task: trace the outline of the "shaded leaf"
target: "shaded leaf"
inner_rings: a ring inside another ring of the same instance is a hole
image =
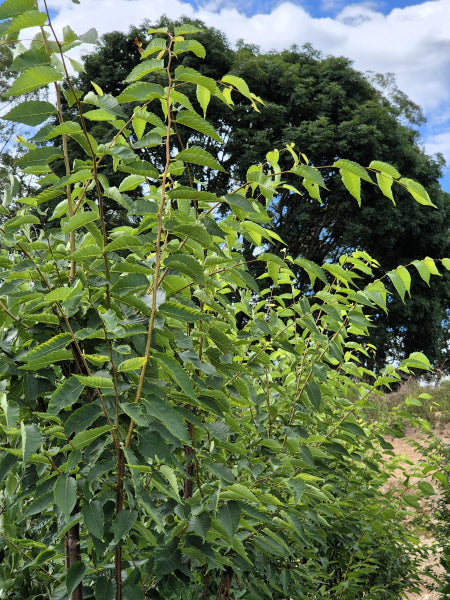
[[[229,501],[222,505],[219,510],[218,515],[218,519],[220,524],[229,537],[229,541],[231,542],[235,533],[236,533],[240,520],[241,510],[238,503],[234,501]]]
[[[119,543],[133,526],[137,519],[138,513],[137,511],[131,511],[127,509],[124,509],[119,512],[113,524],[114,540],[115,544]]]
[[[104,518],[102,507],[98,500],[92,500],[94,501],[84,503],[82,508],[82,512],[85,525],[90,534],[99,539],[102,539],[103,534],[103,530]]]
[[[77,496],[76,495],[76,482],[74,478],[70,476],[66,476],[62,477],[59,477],[55,485],[54,494],[55,504],[64,512],[67,521],[69,519],[72,511],[76,503]]]
[[[23,462],[25,466],[32,454],[36,452],[43,442],[43,438],[41,432],[37,426],[38,425],[33,424],[25,425],[22,421],[21,425],[22,447]]]
[[[3,117],[6,120],[22,123],[35,127],[48,119],[56,113],[56,109],[50,102],[32,100],[30,101],[25,101],[14,107]]]
[[[19,75],[12,85],[3,95],[6,96],[18,96],[29,92],[39,88],[43,87],[52,82],[63,80],[62,74],[55,69],[49,66],[42,65],[42,66],[31,67]]]
[[[65,448],[70,449],[81,450],[93,441],[107,432],[111,431],[111,425],[103,425],[105,426],[98,427],[84,431],[82,431],[75,435],[75,436]]]
[[[57,415],[62,410],[76,403],[83,389],[83,385],[73,376],[64,381],[51,395],[47,410],[47,413]]]
[[[201,148],[195,146],[191,146],[191,147],[178,153],[175,160],[189,163],[203,166],[223,172],[225,172],[225,170],[209,152]]]
[[[178,113],[176,120],[177,123],[193,129],[215,140],[220,143],[222,143],[222,140],[211,124],[207,121],[195,113],[186,110]]]
[[[84,576],[87,569],[86,565],[79,561],[71,565],[66,574],[66,585],[69,597],[75,589],[82,581]]]

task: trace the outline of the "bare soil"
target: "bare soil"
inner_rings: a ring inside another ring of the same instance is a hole
[[[406,457],[412,464],[410,468],[413,473],[414,466],[419,464],[424,458],[420,451],[420,445],[425,434],[421,431],[410,428],[405,430],[405,438],[396,438],[388,437],[387,440],[392,444],[395,454],[401,456]],[[433,538],[429,535],[424,534],[421,539],[422,544],[430,547],[430,551],[427,557],[422,564],[422,569],[431,568],[438,575],[443,572],[439,564],[439,557],[432,551],[431,546],[433,542]],[[439,600],[442,596],[438,593],[433,591],[429,591],[431,580],[424,575],[420,593],[410,593],[405,597],[409,600]],[[433,433],[446,444],[450,444],[450,423],[440,426],[438,422]],[[422,502],[422,510],[433,523],[433,502],[436,503],[436,497],[432,497]],[[398,480],[390,483],[390,485],[401,485],[402,473],[399,469],[398,474]],[[414,478],[412,478],[410,483],[414,483]]]

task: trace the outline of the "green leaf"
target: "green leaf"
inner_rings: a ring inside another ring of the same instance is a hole
[[[174,253],[167,257],[164,262],[164,267],[178,271],[187,275],[198,281],[202,281],[205,279],[203,268],[199,261],[192,256],[186,254]]]
[[[303,177],[307,180],[309,180],[313,182],[319,186],[327,189],[325,183],[321,174],[319,170],[313,167],[306,165],[301,164],[296,166],[292,169],[292,172]]]
[[[49,66],[38,66],[34,67],[31,67],[19,75],[12,85],[2,96],[18,96],[48,85],[49,83],[59,81],[63,79],[62,74],[55,69]]]
[[[128,249],[133,251],[133,248],[142,248],[143,244],[137,236],[129,235],[121,235],[108,244],[105,248],[105,251],[108,252],[124,250]]]
[[[156,168],[150,163],[146,161],[142,160],[134,160],[132,161],[122,162],[118,168],[119,171],[133,174],[137,175],[141,175],[148,178],[155,179],[159,179],[159,174]]]
[[[411,263],[414,265],[418,272],[421,278],[429,285],[430,277],[431,273],[423,261],[416,260]]]
[[[128,359],[120,363],[118,367],[117,366],[117,371],[122,372],[134,371],[140,369],[146,362],[146,357],[137,357],[135,358]]]
[[[25,168],[42,165],[47,165],[54,160],[58,158],[62,158],[63,154],[59,148],[49,147],[44,147],[40,148],[36,148],[31,150],[26,154],[18,159],[15,163],[22,168]]]
[[[419,489],[427,496],[436,494],[436,492],[432,485],[429,482],[425,481],[419,481],[418,484]]]
[[[206,54],[206,50],[202,44],[196,40],[185,40],[181,41],[176,41],[173,46],[173,52],[175,56],[186,52],[190,52],[194,53],[198,57],[205,58]]]
[[[30,49],[23,52],[17,55],[14,59],[10,67],[11,71],[16,72],[20,72],[24,71],[29,68],[35,66],[45,65],[49,65],[50,61],[49,57],[45,51],[45,48],[41,47],[42,48],[31,47]]]
[[[428,193],[422,185],[416,181],[406,178],[400,178],[399,183],[405,186],[407,190],[412,196],[419,204],[433,207],[438,208],[433,203],[429,197]]]
[[[21,216],[17,216],[5,222],[4,225],[5,230],[9,233],[15,232],[21,229],[23,225],[32,224],[40,224],[39,218],[34,215],[25,215]]]
[[[229,83],[233,86],[244,96],[252,100],[252,95],[246,82],[242,78],[232,75],[226,75],[220,80],[224,83]]]
[[[359,206],[361,206],[361,178],[353,173],[353,172],[341,169],[340,172],[342,181],[344,185],[349,192],[357,201]]]
[[[196,96],[199,103],[203,111],[204,117],[206,117],[207,108],[209,104],[211,96],[211,91],[206,88],[200,85],[197,85],[196,90]]]
[[[352,422],[344,421],[341,426],[344,429],[349,432],[353,435],[366,438],[368,436],[365,432],[362,428],[362,427],[357,424]]]
[[[401,266],[394,270],[401,278],[403,282],[405,289],[410,296],[411,277],[409,272],[405,267]]]
[[[203,247],[207,248],[211,246],[212,242],[211,238],[204,225],[188,224],[184,225],[180,224],[174,228],[173,232],[180,237],[187,237],[192,239],[200,243]]]
[[[97,580],[95,586],[95,600],[110,600],[116,597],[116,584],[113,578],[102,575]]]
[[[79,212],[72,216],[66,223],[61,226],[61,230],[63,234],[68,234],[73,231],[82,227],[88,223],[92,222],[98,219],[99,215],[98,210],[92,210],[87,212]]]
[[[294,260],[294,264],[295,264],[301,267],[307,272],[309,277],[311,281],[311,285],[314,286],[316,279],[318,279],[324,283],[327,283],[327,279],[325,274],[323,270],[315,263],[306,259],[302,258],[298,258]]]
[[[52,394],[50,398],[47,410],[49,414],[57,415],[61,411],[71,406],[78,401],[78,399],[83,389],[83,385],[73,376],[64,381]]]
[[[49,492],[36,498],[26,509],[22,515],[24,519],[28,517],[36,514],[40,514],[47,509],[50,505],[53,506],[54,504],[54,496],[53,492]]]
[[[124,89],[118,97],[118,101],[122,103],[129,102],[138,102],[142,103],[155,98],[162,98],[164,95],[164,88],[160,85],[148,82],[137,82],[129,85]]]
[[[135,292],[140,288],[147,288],[149,285],[149,280],[145,274],[141,273],[131,273],[120,277],[111,289],[111,291],[115,296],[122,297],[128,294]]]
[[[64,448],[71,450],[73,449],[78,451],[82,449],[99,437],[108,432],[112,430],[110,425],[105,425],[99,427],[79,432]]]
[[[47,15],[35,9],[26,11],[16,16],[12,21],[9,26],[7,30],[3,32],[3,35],[7,35],[13,33],[21,31],[23,29],[34,27],[41,27],[46,23],[47,19]]]
[[[177,123],[193,129],[215,140],[220,143],[222,143],[222,140],[211,124],[207,121],[195,113],[187,111],[182,111],[178,113],[176,120]]]
[[[77,496],[76,493],[77,484],[74,478],[69,476],[58,477],[54,491],[54,497],[56,505],[62,510],[65,515],[67,522],[69,519],[72,511],[76,503]]]
[[[374,169],[381,172],[387,174],[391,178],[397,179],[401,177],[400,173],[398,172],[396,168],[389,164],[381,161],[374,160],[370,162],[369,168]]]
[[[28,10],[35,8],[35,0],[4,0],[0,6],[0,20],[2,20],[14,17]]]
[[[3,117],[6,120],[22,123],[35,127],[48,119],[56,113],[56,109],[50,102],[32,100],[30,101],[25,101],[14,107]]]
[[[207,320],[207,315],[201,311],[195,308],[186,306],[172,301],[168,301],[160,304],[159,311],[163,314],[172,317],[184,322],[195,322],[201,320]]]
[[[119,187],[119,192],[121,192],[133,190],[146,181],[145,176],[133,174],[125,178],[121,183]]]
[[[189,375],[175,359],[165,354],[155,352],[153,355],[165,370],[167,370],[170,376],[180,387],[188,397],[195,400],[196,396]]]
[[[295,504],[297,504],[301,498],[306,489],[305,482],[300,478],[292,478],[287,480],[287,487],[291,490]]]
[[[103,535],[104,517],[102,507],[98,500],[94,500],[90,502],[85,502],[82,507],[82,512],[85,526],[89,533],[98,539],[102,539]]]
[[[178,66],[175,70],[175,79],[179,81],[183,81],[188,82],[195,84],[200,85],[207,89],[211,94],[215,95],[219,92],[215,81],[211,78],[202,75],[197,71],[193,69],[188,67]]]
[[[243,485],[236,483],[231,484],[233,485],[228,486],[228,490],[249,501],[252,502],[258,503],[258,499],[254,493],[247,487]]]
[[[59,302],[67,300],[74,292],[74,288],[66,287],[59,287],[61,288],[56,288],[52,290],[45,295],[45,300],[48,302]],[[66,335],[68,334],[63,334]]]
[[[240,520],[241,510],[238,503],[234,501],[229,501],[220,507],[218,514],[218,519],[220,524],[229,537],[229,542],[231,542],[236,532],[239,525]]]
[[[42,435],[36,424],[25,425],[22,421],[21,426],[21,435],[23,462],[24,466],[28,461],[33,453],[34,454],[40,447],[43,441]]]
[[[189,444],[190,440],[184,420],[179,415],[167,402],[155,398],[145,402],[146,411],[152,416],[160,421],[174,437],[184,443]]]
[[[45,137],[45,141],[48,141],[57,137],[61,135],[70,135],[80,133],[82,133],[82,129],[78,123],[71,121],[67,121],[63,123],[54,127]],[[73,173],[72,177],[74,177],[74,181],[77,181],[76,177],[79,175]],[[88,171],[90,177],[92,177],[91,171]]]
[[[56,556],[56,551],[53,549],[46,549],[39,553],[35,560],[28,566],[32,568],[37,567],[49,561]]]
[[[44,368],[54,363],[73,359],[73,353],[69,350],[60,350],[51,352],[41,357],[27,362],[18,369],[24,370],[31,371],[36,371]]]
[[[412,352],[409,356],[404,362],[406,363],[408,367],[413,368],[420,368],[426,370],[431,370],[431,366],[428,358],[421,352]]]
[[[127,77],[124,81],[127,82],[134,82],[140,79],[146,75],[155,72],[164,70],[164,64],[162,60],[152,59],[150,60],[146,60],[136,66]]]
[[[109,378],[97,376],[91,376],[73,375],[83,386],[97,388],[114,388],[114,383],[112,379],[113,378]]]
[[[377,173],[376,176],[378,185],[383,194],[390,199],[395,203],[391,188],[393,184],[393,179],[389,175]]]
[[[435,261],[431,258],[427,256],[422,261],[426,267],[432,275],[440,276],[441,275],[439,271],[436,266]]]
[[[406,290],[403,280],[395,271],[391,271],[387,273],[389,277],[394,286],[402,300],[404,302]]]
[[[417,496],[414,495],[404,494],[403,497],[404,502],[409,506],[413,508],[420,509],[421,509]]]
[[[72,254],[70,256],[71,260],[84,261],[90,259],[102,258],[102,250],[95,244],[90,244],[81,247]]]
[[[208,513],[204,512],[199,515],[191,517],[189,520],[189,529],[195,533],[205,541],[208,532],[211,526],[211,519]]]
[[[51,353],[56,352],[63,349],[71,342],[72,338],[71,334],[67,333],[62,333],[64,334],[59,334],[40,344],[29,351],[21,360],[29,362],[38,359]]]
[[[130,530],[133,526],[137,519],[138,515],[138,511],[131,511],[127,509],[122,509],[118,514],[113,524],[114,541],[116,545],[120,543],[125,536]]]
[[[244,197],[239,194],[226,194],[223,199],[232,209],[236,207],[248,213],[256,213],[252,205],[251,201]]]
[[[153,37],[149,43],[146,47],[141,53],[141,60],[142,60],[153,54],[158,53],[162,50],[166,49],[167,43],[165,38],[161,38]]]
[[[319,385],[315,381],[310,381],[306,384],[305,388],[308,398],[314,408],[318,411],[320,410],[321,398],[321,393]]]
[[[127,118],[126,114],[121,107],[118,101],[115,97],[110,94],[100,95],[96,95],[94,92],[90,91],[83,97],[83,102],[92,104],[108,112],[112,115],[122,118]]]
[[[175,36],[180,36],[187,34],[192,34],[201,31],[201,28],[190,23],[183,23],[183,24],[174,28],[174,32]],[[167,32],[167,29],[165,29],[165,32]],[[151,33],[150,31],[147,33]]]
[[[195,146],[191,146],[191,147],[178,153],[175,160],[203,166],[223,172],[225,172],[225,170],[216,160],[209,152],[201,148]]]
[[[160,471],[166,478],[175,495],[179,498],[179,490],[180,486],[178,484],[177,479],[175,473],[171,467],[167,465],[161,465],[160,467]]]
[[[82,581],[86,571],[88,567],[83,563],[79,561],[71,565],[66,574],[66,585],[69,597],[75,589]]]

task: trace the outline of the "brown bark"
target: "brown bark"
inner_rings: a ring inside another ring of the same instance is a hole
[[[79,523],[70,528],[66,534],[65,539],[65,568],[67,572],[71,566],[77,562],[81,561],[80,538]],[[82,583],[80,583],[73,591],[69,600],[83,600]],[[72,515],[79,511],[79,505],[77,504],[72,512]]]

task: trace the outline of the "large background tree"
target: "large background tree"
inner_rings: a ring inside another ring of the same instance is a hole
[[[311,164],[320,167],[328,189],[322,191],[322,204],[305,194],[300,196],[285,188],[269,205],[275,229],[287,245],[288,253],[320,263],[334,259],[343,252],[356,248],[367,251],[387,269],[410,262],[416,257],[439,257],[449,253],[450,198],[439,186],[443,159],[426,155],[421,147],[420,137],[414,126],[423,121],[420,110],[386,79],[378,78],[385,87],[384,94],[363,74],[353,69],[349,60],[342,57],[324,57],[310,46],[263,54],[258,47],[241,43],[234,51],[223,34],[213,28],[205,28],[197,37],[207,50],[205,62],[191,54],[180,61],[184,66],[195,68],[205,75],[218,79],[228,72],[248,80],[250,89],[265,101],[259,113],[251,110],[245,99],[236,99],[234,111],[226,111],[222,103],[212,97],[208,116],[223,139],[223,144],[216,143],[189,129],[178,126],[179,148],[189,142],[205,146],[217,157],[228,173],[213,174],[213,181],[203,179],[201,170],[190,172],[206,188],[211,185],[225,193],[233,182],[246,182],[248,168],[269,151],[293,143],[300,152],[306,150]],[[398,299],[391,299],[389,316],[381,312],[374,320],[373,340],[378,349],[372,366],[380,367],[390,358],[399,358],[413,351],[425,351],[434,364],[441,364],[445,355],[445,329],[443,325],[450,296],[448,276],[431,290],[418,276],[413,282],[415,295],[407,307]],[[361,210],[356,211],[340,178],[325,168],[339,158],[350,157],[361,164],[368,165],[372,159],[391,162],[403,176],[417,180],[425,186],[438,210],[430,209],[422,210],[404,194],[399,194],[397,208],[386,198],[380,198],[379,190],[369,184],[363,184],[364,203]],[[85,73],[80,74],[76,86],[85,93],[96,83],[107,93],[120,93],[124,74],[140,62],[138,42],[146,47],[148,22],[134,29],[127,35],[117,32],[104,35],[102,46],[84,58]],[[114,124],[97,122],[93,131],[96,138],[106,139]],[[110,212],[110,225],[118,224],[122,217],[116,210]],[[146,148],[141,153],[154,161],[156,152]],[[254,249],[248,245],[243,248],[248,259]],[[275,243],[271,249],[280,253],[284,246]],[[280,167],[287,165],[290,157],[286,152],[286,163],[280,157]],[[174,25],[164,17],[158,25]],[[115,182],[111,167],[108,173],[109,180]]]

